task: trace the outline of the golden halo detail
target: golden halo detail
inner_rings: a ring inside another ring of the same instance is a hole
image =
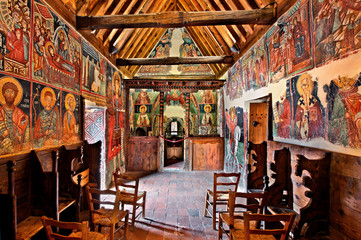
[[[52,100],[51,107],[54,107],[56,99],[55,93],[53,89],[49,87],[46,87],[42,89],[41,94],[40,100],[43,107],[45,108],[46,105],[45,100],[45,96],[46,92],[50,92],[51,93],[53,98]]]
[[[14,101],[14,105],[16,106],[21,102],[23,95],[23,89],[20,83],[15,78],[9,77],[4,77],[0,79],[0,101],[3,106],[5,103],[5,99],[2,92],[3,87],[5,83],[10,82],[14,84],[17,88],[18,89],[18,93]]]

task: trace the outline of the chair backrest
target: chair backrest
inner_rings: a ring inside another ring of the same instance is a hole
[[[115,214],[119,208],[119,195],[120,195],[118,191],[108,190],[100,190],[96,188],[92,188],[88,186],[85,187],[88,201],[88,204],[89,210],[91,214],[91,219],[93,223],[94,221],[94,214],[97,213],[101,214],[103,213],[99,212],[99,207],[105,205],[110,205],[114,210]],[[108,195],[106,199],[102,199],[101,195]],[[115,200],[112,199],[114,198]]]
[[[125,175],[119,172],[121,171],[117,171],[113,173],[114,181],[115,186],[117,191],[120,191],[120,193],[128,196],[136,202],[137,201],[139,184],[139,178],[137,177],[126,175]]]
[[[246,212],[251,211],[257,213],[263,213],[264,209],[267,205],[264,199],[266,195],[266,193],[262,192],[263,193],[255,192],[250,193],[238,192],[230,191],[229,193],[228,206],[228,211],[231,217],[239,218],[243,218],[242,217],[241,215],[236,215],[233,213],[238,212]]]
[[[64,222],[51,219],[44,216],[41,217],[41,218],[45,231],[48,240],[87,240],[88,238],[88,223],[84,221],[84,222],[80,223],[74,222]],[[53,232],[53,228],[65,229],[69,230],[78,231],[82,232],[80,236],[66,236],[56,233]]]
[[[237,191],[238,184],[240,179],[241,173],[225,173],[221,172],[223,173],[214,173],[213,190],[214,195],[228,194],[229,191]]]
[[[244,232],[245,240],[249,240],[250,239],[250,235],[254,234],[261,235],[280,235],[280,240],[285,240],[287,239],[293,223],[295,218],[295,214],[294,212],[282,214],[269,215],[246,212],[244,215]],[[254,221],[275,222],[282,222],[283,224],[283,228],[275,229],[258,229],[250,228],[250,221]]]

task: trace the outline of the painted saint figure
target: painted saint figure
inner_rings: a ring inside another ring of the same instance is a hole
[[[142,127],[146,127],[150,125],[150,121],[147,112],[146,114],[147,107],[144,105],[143,104],[140,108],[140,113],[137,120],[137,126]]]
[[[277,111],[279,115],[279,121],[277,129],[277,133],[278,137],[289,138],[291,137],[291,127],[290,129],[291,123],[291,108],[289,100],[286,97],[286,92],[284,92],[284,93],[280,98],[280,99],[279,103],[277,107]]]
[[[13,78],[9,77],[5,77],[0,80],[0,84],[1,94],[0,99],[2,106],[0,106],[0,151],[1,153],[18,151],[23,149],[23,144],[25,139],[25,135],[29,120],[29,117],[17,106],[20,102],[23,96],[23,90],[19,82]]]
[[[49,87],[44,87],[41,92],[40,101],[43,107],[43,109],[36,120],[34,131],[34,142],[38,147],[45,146],[57,145],[58,141],[59,125],[58,111],[55,105],[56,99],[55,93],[53,89]]]
[[[213,125],[214,123],[214,119],[212,114],[211,111],[212,108],[210,104],[204,106],[204,112],[205,112],[202,119],[202,125]]]
[[[324,118],[322,112],[321,107],[316,97],[312,95],[313,86],[314,84],[309,74],[305,73],[300,76],[297,82],[297,90],[301,96],[297,102],[297,106],[295,119],[296,127],[295,131],[297,139],[301,139],[306,140],[319,137],[324,137],[324,133],[325,129],[324,124]]]
[[[74,113],[74,110],[76,105],[76,101],[74,95],[70,93],[68,93],[65,98],[65,104],[66,112],[64,113],[63,122],[63,134],[62,139],[63,143],[71,143],[75,142],[79,140],[78,129],[78,127]]]

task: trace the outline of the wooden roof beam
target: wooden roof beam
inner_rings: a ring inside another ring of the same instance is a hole
[[[232,56],[202,56],[200,57],[177,57],[155,58],[134,58],[126,59],[120,58],[116,59],[116,65],[118,66],[141,65],[169,65],[192,64],[211,64],[226,63],[230,63],[234,60]]]
[[[103,29],[126,28],[147,28],[151,27],[162,28],[192,26],[223,25],[256,24],[269,24],[275,20],[276,16],[276,9],[272,7],[263,9],[251,10],[223,11],[217,11],[211,12],[207,11],[203,12],[168,12],[152,14],[128,15],[118,15],[96,16],[76,16],[76,25],[78,30],[85,29]]]

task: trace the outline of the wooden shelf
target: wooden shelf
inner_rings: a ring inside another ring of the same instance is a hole
[[[70,206],[75,203],[76,200],[75,199],[63,198],[59,198],[59,213],[60,213],[66,209]]]

